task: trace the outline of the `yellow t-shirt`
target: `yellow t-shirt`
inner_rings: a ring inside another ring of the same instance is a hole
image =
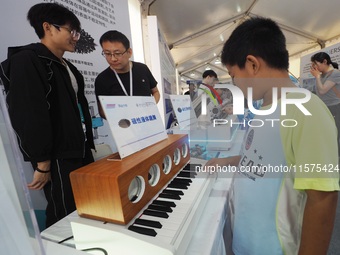
[[[309,189],[324,191],[330,191],[339,190],[339,182],[338,149],[336,138],[337,132],[333,117],[326,106],[316,95],[312,94],[311,99],[303,105],[312,114],[306,117],[295,105],[287,104],[287,116],[281,116],[281,118],[294,119],[298,123],[296,127],[290,128],[281,126],[280,131],[282,143],[287,165],[291,165],[295,166],[295,173],[294,188],[302,190]],[[300,97],[300,94],[290,93],[287,97],[291,99]]]
[[[269,115],[255,115],[249,125],[242,148],[239,166],[239,172],[235,173],[229,193],[229,215],[233,232],[232,248],[235,255],[249,254],[254,255],[297,255],[300,242],[304,209],[307,196],[305,190],[310,189],[322,191],[334,191],[339,190],[339,183],[337,138],[337,133],[334,120],[327,107],[317,96],[312,94],[310,100],[302,105],[312,114],[307,116],[295,105],[287,104],[287,115],[281,115],[281,101],[279,101],[276,109]],[[287,98],[292,99],[301,97],[301,93],[288,93]],[[263,111],[273,108],[271,105],[258,109]]]

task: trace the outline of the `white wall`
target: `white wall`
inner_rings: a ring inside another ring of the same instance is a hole
[[[143,41],[142,22],[140,6],[140,2],[137,0],[128,0],[128,5],[130,22],[131,34],[131,42],[132,46],[131,47],[133,50],[133,60],[137,62],[145,63]]]

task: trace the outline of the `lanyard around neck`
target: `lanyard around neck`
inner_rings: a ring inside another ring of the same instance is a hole
[[[115,70],[113,69],[111,70],[113,70],[118,81],[122,89],[126,96],[129,96],[119,76]],[[129,74],[130,78],[130,96],[134,95],[133,94],[133,87],[132,74],[132,70],[131,65],[129,62],[130,68]]]

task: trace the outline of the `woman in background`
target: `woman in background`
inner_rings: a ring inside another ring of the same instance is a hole
[[[332,62],[330,57],[327,53],[323,52],[318,52],[311,57],[311,61],[312,63],[310,72],[316,79],[316,93],[320,98],[327,106],[331,112],[335,120],[336,125],[338,130],[338,152],[340,157],[339,142],[340,132],[340,72],[338,69],[338,63]]]

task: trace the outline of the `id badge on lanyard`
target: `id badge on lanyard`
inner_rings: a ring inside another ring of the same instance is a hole
[[[118,81],[122,89],[126,96],[129,96],[119,76],[115,70],[113,69],[111,70],[113,70]],[[129,77],[130,75],[130,96],[133,96],[133,88],[132,73],[132,68],[130,68]]]

